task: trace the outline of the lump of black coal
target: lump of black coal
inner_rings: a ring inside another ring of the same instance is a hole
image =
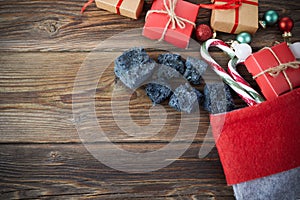
[[[168,98],[169,98],[172,93],[172,91],[166,86],[155,83],[148,83],[146,87],[146,92],[149,97],[153,103],[155,106],[155,104],[159,104]]]
[[[154,105],[162,102],[169,98],[176,86],[174,86],[179,80],[184,81],[179,71],[169,66],[174,66],[169,64],[165,65],[164,64],[160,64],[153,73],[151,80],[148,80],[152,83],[146,86],[146,92],[149,97],[153,103]]]
[[[204,97],[202,93],[201,93],[197,90],[186,83],[187,84],[181,85],[177,88],[175,90],[169,101],[169,105],[178,111],[182,111],[187,113],[191,113],[195,111],[201,103],[202,102]]]
[[[228,112],[234,109],[235,106],[228,86],[223,83],[214,83],[210,84],[206,84],[204,88],[204,109],[213,114]]]
[[[132,89],[141,86],[143,83],[145,81],[151,76],[157,64],[157,63],[148,56],[145,50],[141,47],[136,47],[126,51],[114,61],[115,66],[114,69],[115,75],[128,87]]]
[[[197,59],[198,58],[191,57],[187,57],[185,64],[186,68],[184,75],[185,78],[191,83],[195,85],[197,85],[201,84],[201,77],[204,73],[206,70],[208,65],[205,61]]]
[[[158,63],[161,64],[168,66],[176,70],[181,74],[183,75],[185,70],[185,66],[183,61],[180,55],[179,54],[165,53],[167,54],[162,54],[158,56]]]

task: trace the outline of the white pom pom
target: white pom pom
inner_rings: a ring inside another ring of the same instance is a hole
[[[300,42],[295,42],[297,43],[290,44],[289,46],[294,55],[297,59],[300,59]]]
[[[243,61],[252,54],[252,50],[251,46],[245,43],[239,44],[240,43],[236,43],[233,47],[235,51],[236,56],[239,60]]]

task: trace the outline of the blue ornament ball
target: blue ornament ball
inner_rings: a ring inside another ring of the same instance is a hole
[[[246,43],[248,44],[252,41],[252,37],[250,33],[246,32],[242,32],[238,34],[236,38],[236,40],[240,43]]]
[[[271,10],[267,11],[264,15],[264,19],[267,24],[268,25],[272,25],[276,24],[279,18],[279,17],[278,13],[274,10]]]

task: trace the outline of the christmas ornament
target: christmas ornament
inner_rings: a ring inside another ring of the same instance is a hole
[[[241,62],[242,62],[248,57],[252,54],[252,50],[251,46],[245,43],[243,43],[241,44],[235,41],[235,42],[231,43],[233,44],[231,45],[235,52],[236,56],[239,60]]]
[[[282,37],[285,39],[283,40],[289,44],[290,44],[290,39],[292,36],[291,30],[293,29],[294,24],[293,20],[289,17],[284,17],[280,19],[278,23],[279,29],[283,32]]]
[[[300,42],[295,42],[297,43],[290,44],[289,47],[294,55],[297,59],[300,59]]]
[[[264,20],[266,21],[267,25],[271,25],[270,26],[275,24],[278,20],[279,16],[277,12],[273,10],[270,10],[266,12],[264,16]]]
[[[271,26],[277,23],[277,22],[279,18],[279,16],[277,12],[273,10],[268,10],[264,15],[263,20],[259,21],[260,25],[264,28],[266,28],[267,24],[269,26]]]
[[[289,17],[284,17],[280,19],[278,25],[279,23],[279,26],[280,30],[284,32],[285,35],[291,36],[291,31],[294,25],[294,24],[293,20]]]
[[[201,24],[197,26],[196,31],[196,37],[198,41],[203,42],[213,37],[213,33],[212,29],[207,25],[205,24]]]
[[[236,38],[236,40],[240,43],[250,43],[252,39],[251,35],[249,34],[251,33],[246,32],[242,32],[238,34]]]

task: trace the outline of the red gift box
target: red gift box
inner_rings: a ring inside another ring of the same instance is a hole
[[[262,50],[251,55],[246,59],[245,64],[249,72],[253,75],[263,94],[267,100],[273,99],[295,88],[300,86],[300,73],[299,62],[297,62],[293,54],[289,48],[286,43],[282,43],[270,48],[266,48]]]
[[[300,166],[300,139],[299,135],[300,125],[300,87],[275,99],[258,104],[257,105],[236,110],[226,113],[211,115],[210,119],[213,133],[228,185],[231,185],[267,176],[289,170]]]
[[[175,7],[174,12],[172,12],[172,5],[169,5],[169,1],[165,0],[154,0],[151,10],[147,12],[146,21],[143,30],[143,35],[151,39],[158,40],[164,39],[166,41],[178,47],[183,48],[187,48],[188,46],[192,31],[193,31],[196,19],[198,14],[199,6],[182,0],[175,1],[173,0],[171,1],[177,4],[173,7]],[[168,9],[171,12],[167,12]]]

